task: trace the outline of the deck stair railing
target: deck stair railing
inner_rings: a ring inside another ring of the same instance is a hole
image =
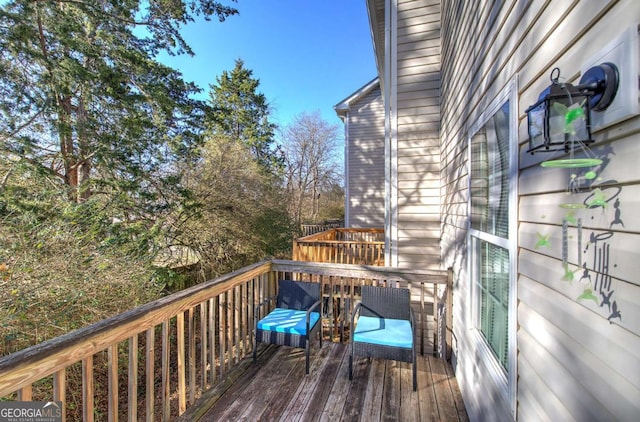
[[[293,240],[293,260],[302,261],[338,263],[366,265],[375,265],[380,266],[384,265],[384,230],[376,228],[365,229],[345,228],[335,228]]]
[[[278,279],[306,280],[321,283],[324,299],[323,316],[329,321],[322,334],[334,341],[345,341],[348,328],[345,324],[363,284],[410,288],[418,326],[417,341],[423,354],[443,349],[437,344],[442,323],[435,310],[445,306],[434,293],[447,283],[448,277],[446,271],[418,271],[384,267],[274,260],[260,262],[59,337],[0,358],[0,400],[59,401],[63,404],[65,420],[118,420],[139,421],[172,420],[186,411],[206,389],[223,381],[232,368],[246,363],[252,351],[253,338],[252,327],[254,306],[275,292]],[[70,396],[82,398],[71,401]]]
[[[304,237],[328,230],[344,227],[344,222],[336,220],[337,221],[328,221],[323,223],[315,224],[301,224],[301,236]]]

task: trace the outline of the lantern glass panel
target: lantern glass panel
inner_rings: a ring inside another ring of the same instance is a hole
[[[528,125],[530,148],[541,146],[545,144],[545,127],[546,101],[540,101],[537,105],[531,108],[527,111],[528,117]]]
[[[550,145],[569,144],[576,142],[589,142],[590,136],[588,124],[589,104],[586,96],[575,94],[568,97],[558,98],[551,98],[549,102],[549,118],[548,122],[549,128],[549,141]]]

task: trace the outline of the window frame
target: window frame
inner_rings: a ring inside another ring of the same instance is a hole
[[[517,77],[514,77],[493,100],[486,109],[475,121],[468,132],[467,153],[468,194],[467,231],[468,271],[470,284],[469,310],[471,317],[470,337],[474,347],[479,353],[494,385],[498,386],[502,396],[509,406],[514,417],[516,413],[517,395],[517,244],[517,210],[518,198],[517,185],[519,149],[518,128]],[[472,142],[474,136],[503,106],[507,102],[509,103],[508,130],[509,137],[508,204],[508,239],[472,228],[472,211],[471,198],[472,180],[471,176]],[[491,348],[480,329],[480,306],[481,294],[477,280],[481,244],[482,240],[507,250],[509,255],[508,338],[508,364],[506,370]]]

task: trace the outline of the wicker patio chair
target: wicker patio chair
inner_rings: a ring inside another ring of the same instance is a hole
[[[413,372],[413,390],[417,391],[416,353],[414,341],[414,332],[415,326],[413,312],[410,306],[410,290],[403,288],[398,288],[367,286],[362,286],[362,292],[361,301],[356,304],[351,316],[351,327],[355,327],[350,334],[349,379],[353,378],[352,372],[354,355],[376,358],[387,359],[411,363]]]
[[[321,326],[320,287],[319,283],[280,280],[278,286],[278,294],[265,300],[255,307],[254,317],[255,339],[253,353],[253,361],[256,362],[257,348],[258,342],[281,345],[306,349],[306,375],[309,371],[310,341],[315,334],[319,334],[320,348],[322,344],[322,337],[320,331]],[[262,319],[258,319],[260,308],[266,305],[275,300],[275,308]]]

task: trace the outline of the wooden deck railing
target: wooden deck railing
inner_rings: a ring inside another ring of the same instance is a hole
[[[315,234],[321,232],[337,228],[341,228],[345,225],[343,221],[336,221],[332,222],[328,222],[319,224],[301,224],[301,236],[304,237]]]
[[[324,298],[323,311],[323,335],[335,341],[345,340],[349,328],[347,318],[359,294],[359,287],[365,284],[410,287],[417,318],[418,331],[417,340],[423,353],[442,349],[437,343],[443,322],[434,310],[443,308],[435,293],[448,279],[446,272],[434,271],[425,272],[382,267],[345,265],[273,260],[255,264],[92,325],[7,356],[0,358],[0,399],[19,400],[62,401],[68,420],[147,420],[170,420],[185,412],[202,392],[213,385],[242,360],[251,354],[253,342],[252,334],[254,305],[275,292],[278,279],[308,280],[321,283]],[[81,393],[82,399],[69,402],[66,398]],[[107,387],[98,390],[97,386],[105,383]]]
[[[377,229],[336,228],[293,240],[293,260],[302,261],[322,262],[384,266],[384,229]]]

